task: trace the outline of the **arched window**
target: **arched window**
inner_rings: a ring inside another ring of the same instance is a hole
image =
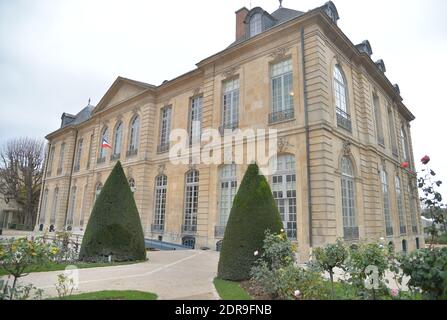
[[[396,176],[395,185],[396,183],[396,191],[397,205],[399,221],[400,229],[400,233],[401,235],[406,234],[406,224],[404,212],[403,203],[403,199],[401,183],[400,177]]]
[[[87,196],[88,185],[85,185],[84,187],[82,205],[80,218],[79,222],[79,226],[82,227],[84,226],[84,220],[86,208],[87,198],[86,200]]]
[[[407,242],[406,240],[402,240],[402,251],[405,253],[407,253],[408,249]]]
[[[183,232],[197,232],[197,222],[198,206],[199,184],[199,171],[195,170],[192,170],[187,173],[186,177],[185,194],[185,200],[184,209],[185,207],[184,216],[184,221]]]
[[[165,218],[166,210],[166,206],[167,184],[167,175],[160,175],[156,177],[155,186],[155,198],[154,219],[152,229],[154,231],[163,231],[164,229]]]
[[[71,195],[71,199],[70,206],[67,218],[66,225],[68,227],[72,226],[73,224],[73,219],[76,207],[77,193],[77,187],[75,186],[73,187],[72,188]]]
[[[132,192],[135,193],[136,189],[136,184],[134,179],[132,178],[130,178],[128,182],[129,182],[129,186]]]
[[[228,220],[231,210],[234,198],[236,194],[237,187],[236,166],[234,163],[229,165],[225,165],[220,168],[220,190],[219,213],[219,225],[216,229],[216,234],[223,237],[224,230]]]
[[[350,240],[359,238],[359,233],[356,216],[355,194],[354,173],[351,161],[348,157],[343,157],[341,161],[341,174],[342,172],[341,181],[342,205],[342,212],[344,232],[344,238]]]
[[[46,216],[47,207],[48,197],[49,192],[47,188],[44,192],[42,200],[42,203],[40,216],[39,223],[41,224],[45,224]]]
[[[109,137],[108,129],[109,128],[105,127],[102,132],[100,144],[99,142],[100,155],[99,158],[101,159],[105,159],[107,154],[107,152],[106,148],[103,148],[103,142],[104,140],[108,142],[108,135]]]
[[[386,235],[387,236],[392,236],[393,234],[393,229],[391,216],[390,207],[389,192],[388,181],[388,177],[387,173],[383,167],[380,174],[381,180],[382,191],[383,203],[383,207],[385,219]]]
[[[137,154],[138,150],[139,141],[140,121],[140,120],[139,116],[135,116],[132,121],[131,123],[130,130],[130,138],[128,152],[129,150],[129,155],[132,155]]]
[[[272,165],[274,170],[274,174],[272,178],[272,187],[273,195],[278,207],[283,224],[285,230],[289,239],[297,239],[297,211],[296,188],[296,169],[295,156],[288,154],[278,156],[276,160],[272,160]]]
[[[339,65],[335,65],[333,77],[334,77],[334,87],[335,101],[335,105],[337,109],[337,111],[341,111],[345,114],[347,115],[348,114],[347,103],[347,89],[344,76],[343,75],[342,71]]]
[[[402,149],[402,155],[404,160],[406,161],[410,161],[409,154],[408,144],[407,135],[404,127],[402,125],[400,134]]]
[[[112,154],[113,159],[117,159],[119,158],[121,153],[122,139],[122,132],[123,126],[122,122],[119,122],[116,127],[115,129],[114,136],[113,155]]]
[[[77,172],[80,170],[80,165],[82,156],[83,144],[83,138],[80,138],[78,141],[76,154],[74,167],[74,171]]]
[[[56,223],[56,219],[58,203],[58,194],[59,190],[57,187],[54,191],[53,195],[52,210],[50,220],[50,224],[54,225]]]
[[[103,185],[101,184],[103,183],[99,183],[96,185],[95,192],[95,199],[94,199],[95,201],[95,203],[100,194],[102,190]]]
[[[412,227],[412,233],[414,234],[418,234],[417,212],[415,203],[418,201],[411,189],[410,185],[408,183],[407,193],[408,191],[409,198],[409,202],[410,212]]]
[[[262,32],[262,15],[259,13],[257,13],[253,15],[250,20],[250,37],[256,36]]]

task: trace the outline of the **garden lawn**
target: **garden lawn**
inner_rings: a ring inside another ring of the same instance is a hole
[[[70,296],[60,299],[56,298],[50,300],[157,300],[157,295],[153,293],[137,291],[99,291],[97,292],[86,293],[75,295]]]
[[[101,263],[86,263],[82,262],[62,263],[51,262],[43,265],[31,268],[25,271],[25,273],[45,272],[54,271],[65,270],[66,266],[73,265],[80,269],[92,268],[109,267],[134,264],[145,262],[143,261],[129,261],[131,262]],[[9,275],[4,269],[0,268],[0,276],[4,276]]]
[[[215,278],[213,282],[217,291],[219,295],[222,300],[252,300],[248,293],[240,286],[240,283],[236,282],[228,281],[216,278]]]

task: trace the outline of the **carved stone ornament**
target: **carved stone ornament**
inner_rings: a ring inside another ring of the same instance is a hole
[[[294,146],[292,145],[288,142],[287,138],[281,137],[280,139],[279,137],[277,144],[279,154],[287,150],[285,148],[292,147]]]
[[[190,163],[189,167],[189,171],[196,170],[197,170],[197,164]]]
[[[222,77],[225,79],[232,77],[235,75],[239,68],[238,66],[234,66],[234,67],[229,68],[222,73]]]
[[[348,156],[351,155],[351,150],[352,142],[349,140],[347,140],[343,142],[343,154],[344,156]]]
[[[164,164],[162,164],[158,166],[158,171],[159,175],[163,175],[164,174],[166,169],[166,165]]]
[[[281,60],[285,58],[289,50],[288,48],[282,47],[283,48],[278,48],[273,51],[269,56],[274,60]]]
[[[202,89],[199,87],[198,87],[194,89],[193,92],[193,96],[199,96],[201,93]]]

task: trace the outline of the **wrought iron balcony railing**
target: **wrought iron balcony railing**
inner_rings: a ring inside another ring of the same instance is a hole
[[[347,240],[358,240],[359,238],[359,228],[357,227],[344,227],[344,239]]]
[[[80,170],[80,165],[75,165],[73,169],[74,172],[79,172]]]
[[[138,154],[138,149],[130,149],[132,150],[128,150],[126,153],[126,157],[130,157],[134,156]]]
[[[407,230],[406,226],[400,226],[400,233],[401,235],[405,235],[407,234]]]
[[[412,226],[412,231],[414,234],[418,234],[418,227],[416,226]]]
[[[197,225],[189,224],[186,224],[182,225],[182,232],[184,233],[195,234],[197,231]]]
[[[393,236],[393,227],[386,227],[386,236]]]
[[[351,117],[349,114],[342,110],[338,108],[336,108],[337,122],[338,127],[340,127],[350,132],[352,132],[352,124]]]
[[[215,226],[215,237],[218,238],[223,238],[223,237],[225,233],[226,226]]]
[[[219,127],[219,131],[222,137],[223,136],[229,132],[230,134],[235,130],[238,128],[238,122],[234,122],[232,123],[228,123],[224,124]]]
[[[292,108],[289,109],[271,113],[269,115],[269,124],[273,124],[275,123],[284,121],[289,120],[294,118],[294,109]]]
[[[163,232],[164,230],[164,225],[162,224],[151,224],[151,231],[154,232]]]
[[[110,160],[113,161],[120,159],[121,154],[119,153],[117,154],[113,154],[110,156]]]
[[[158,145],[157,149],[157,153],[164,153],[169,151],[170,145],[169,143],[165,143],[167,144],[162,144]]]
[[[106,158],[104,157],[100,158],[97,159],[97,164],[102,164],[106,162]]]

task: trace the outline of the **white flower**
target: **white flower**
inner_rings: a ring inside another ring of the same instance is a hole
[[[284,229],[281,229],[280,232],[283,233],[285,232]]]
[[[295,290],[294,293],[295,298],[300,299],[301,298],[301,294],[300,290]]]
[[[256,250],[254,253],[254,256],[258,256],[259,254],[258,250],[257,252]]]

